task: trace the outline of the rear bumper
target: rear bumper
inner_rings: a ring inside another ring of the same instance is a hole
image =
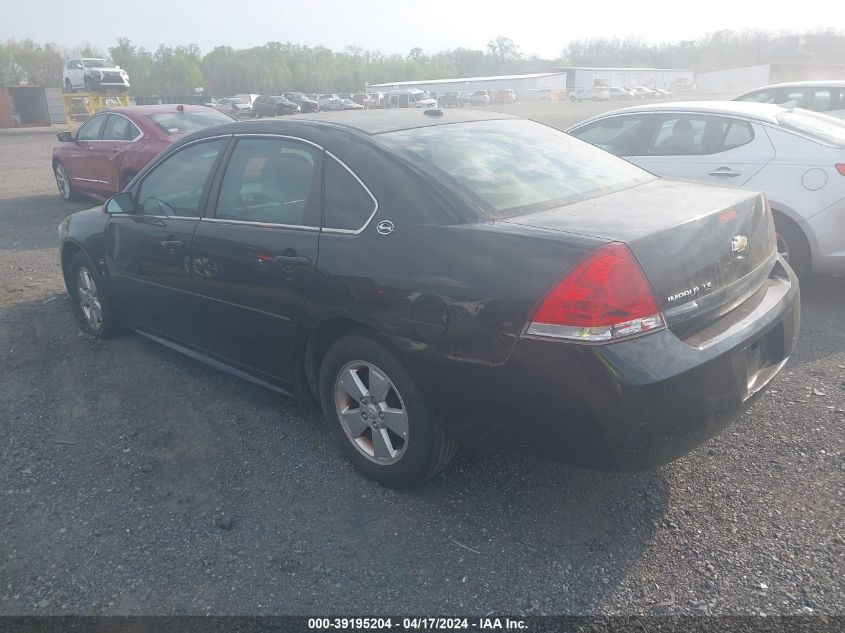
[[[778,266],[779,274],[769,278],[765,291],[734,310],[733,317],[713,338],[695,347],[667,329],[613,344],[589,345],[521,338],[508,362],[500,368],[483,370],[489,383],[479,397],[449,421],[454,434],[465,440],[479,438],[588,467],[613,470],[640,470],[666,463],[694,449],[730,424],[760,394],[783,366],[796,345],[800,319],[800,297],[797,279],[787,265]]]

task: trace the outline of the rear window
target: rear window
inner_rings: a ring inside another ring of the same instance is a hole
[[[797,132],[821,143],[837,147],[845,147],[845,121],[833,117],[804,110],[797,109],[789,111],[785,111],[777,115],[777,121],[781,127]]]
[[[379,135],[379,139],[397,154],[428,169],[440,180],[461,192],[494,217],[505,218],[572,203],[631,187],[655,179],[653,175],[625,161],[555,129],[527,120],[499,120],[417,128]]]
[[[185,134],[232,122],[232,118],[215,110],[210,109],[206,111],[167,112],[150,115],[149,119],[168,135]]]

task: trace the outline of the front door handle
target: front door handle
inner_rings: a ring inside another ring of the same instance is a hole
[[[178,250],[184,248],[184,242],[180,240],[165,240],[160,243],[169,253],[174,253]]]
[[[119,152],[119,148],[117,147],[112,147],[111,150],[113,152]]]
[[[311,258],[306,256],[291,254],[293,255],[281,255],[273,257],[274,262],[287,266],[305,266],[311,264]]]
[[[736,177],[741,175],[741,172],[735,171],[728,167],[720,167],[714,171],[708,172],[708,175],[717,177],[721,176],[728,177]]]

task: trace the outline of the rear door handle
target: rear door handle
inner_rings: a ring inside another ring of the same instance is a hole
[[[728,167],[720,167],[714,171],[708,172],[708,175],[713,176],[736,177],[741,175],[741,172],[736,171]]]
[[[165,240],[160,243],[169,253],[173,253],[177,250],[184,248],[184,242],[180,240]]]

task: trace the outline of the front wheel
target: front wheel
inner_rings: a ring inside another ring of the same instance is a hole
[[[65,90],[66,93],[73,93],[74,91],[71,82],[69,78],[66,78],[64,82]]]
[[[421,483],[442,471],[455,454],[456,445],[449,437],[433,410],[430,399],[424,396],[423,386],[410,374],[395,355],[381,344],[366,336],[353,334],[337,340],[324,356],[320,372],[320,398],[324,415],[330,431],[341,450],[356,468],[375,481],[391,487],[408,487]]]
[[[120,327],[118,321],[113,312],[112,305],[108,294],[106,281],[99,273],[90,258],[84,252],[78,252],[71,259],[67,271],[68,287],[72,297],[74,312],[83,330],[89,334],[101,338],[109,338],[120,334]]]
[[[79,198],[73,187],[66,169],[62,163],[58,161],[54,165],[54,174],[59,192],[62,198],[66,201],[73,201]]]

